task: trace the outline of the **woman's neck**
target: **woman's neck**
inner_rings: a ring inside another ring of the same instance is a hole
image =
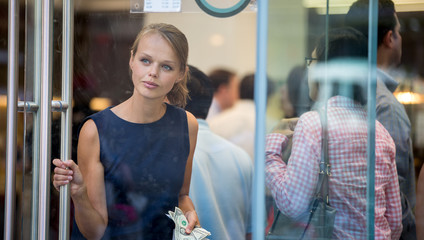
[[[137,99],[136,97],[132,96],[122,103],[111,109],[115,114],[121,118],[127,121],[135,123],[149,123],[154,122],[162,118],[166,111],[166,105],[163,100],[155,100]]]

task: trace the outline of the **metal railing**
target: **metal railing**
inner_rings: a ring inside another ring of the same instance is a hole
[[[74,8],[72,0],[63,0],[63,26],[62,79],[62,101],[52,101],[52,66],[53,0],[47,0],[35,1],[34,8],[34,89],[34,102],[18,101],[19,65],[18,61],[19,51],[19,1],[9,0],[8,43],[8,79],[7,113],[6,186],[4,238],[8,240],[14,239],[14,220],[16,194],[15,171],[15,166],[17,155],[17,128],[16,124],[17,112],[34,113],[33,162],[33,179],[31,231],[31,239],[48,239],[50,200],[50,185],[51,153],[50,149],[51,135],[51,112],[62,112],[61,153],[61,159],[69,159],[71,155],[72,121],[72,106],[73,36]],[[59,239],[69,239],[69,216],[70,202],[68,186],[63,186],[60,192],[60,206]]]

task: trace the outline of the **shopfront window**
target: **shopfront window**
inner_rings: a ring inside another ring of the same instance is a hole
[[[418,76],[406,69],[409,64],[405,57],[407,34],[402,29],[409,28],[401,16],[416,16],[410,11],[404,12],[406,6],[395,2],[395,14],[386,14],[378,19],[381,25],[386,25],[386,30],[379,29],[379,36],[374,35],[378,50],[369,47],[367,53],[361,53],[363,44],[356,45],[355,50],[348,49],[359,43],[358,33],[344,27],[349,26],[364,32],[367,41],[373,36],[368,31],[369,8],[361,12],[360,3],[351,9],[352,2],[330,2],[306,1],[289,4],[269,1],[269,15],[268,63],[267,74],[281,84],[281,91],[268,101],[267,123],[272,118],[279,122],[280,117],[300,117],[291,143],[274,135],[267,144],[271,147],[266,167],[274,199],[283,216],[301,217],[299,208],[308,209],[302,202],[307,194],[310,198],[304,203],[308,205],[316,192],[315,184],[319,179],[311,168],[317,169],[303,161],[304,157],[311,164],[311,148],[309,135],[314,127],[306,122],[315,122],[317,132],[322,132],[318,114],[326,105],[328,140],[328,152],[332,173],[329,177],[329,203],[338,209],[335,220],[333,234],[341,238],[373,238],[381,235],[378,223],[384,204],[391,204],[397,201],[397,213],[388,213],[387,221],[392,223],[389,228],[395,236],[413,236],[415,231],[410,227],[414,225],[395,216],[408,206],[399,203],[399,196],[381,192],[381,186],[401,190],[401,202],[408,201],[411,210],[415,204],[415,188],[416,172],[419,168],[419,152],[411,150],[416,145],[413,135],[415,115],[407,110],[416,107],[420,104],[406,104],[397,96],[402,96],[402,86],[411,82],[419,83],[416,77],[407,80],[407,75]],[[399,176],[399,189],[396,182],[390,181],[383,184],[382,180],[389,172],[382,173],[382,154],[380,144],[384,143],[380,137],[390,135],[388,145],[393,138],[395,144],[392,149],[390,160],[392,167],[397,164],[397,170],[390,173]],[[357,103],[364,102],[353,108],[363,111],[365,120],[349,110],[345,112],[334,112],[335,108],[347,110],[346,105],[338,103],[340,95]],[[367,213],[362,220],[355,218],[352,210],[360,206],[348,199],[363,199],[362,211]],[[392,47],[382,51],[384,32],[393,29]],[[282,159],[288,158],[288,164],[279,164],[271,150],[280,151],[281,141],[283,145]],[[322,159],[319,143],[312,155]],[[275,230],[275,235],[284,235],[291,230],[280,227],[283,231]],[[375,74],[377,78],[376,86],[370,85],[369,79]],[[284,150],[285,144],[293,144],[291,154]],[[367,227],[367,232],[353,229],[362,224],[361,230]],[[362,142],[357,138],[362,130],[364,134]],[[322,136],[318,134],[318,138],[312,141],[315,145]],[[370,169],[370,160],[375,163],[374,169]],[[356,159],[353,167],[349,162],[352,158]],[[380,196],[387,196],[383,205]],[[399,225],[404,224],[404,232],[400,231]],[[370,106],[374,106],[376,110],[370,113]],[[393,101],[388,102],[384,97],[390,97]],[[355,168],[364,163],[362,170]],[[373,192],[367,192],[368,189],[376,188]],[[358,220],[357,224],[353,224],[352,219]],[[343,220],[348,214],[350,220]],[[275,226],[285,226],[282,222]],[[275,118],[274,113],[282,114]],[[388,53],[385,58],[381,52]],[[404,75],[404,79],[400,78],[398,74]],[[348,134],[355,131],[355,136]],[[345,180],[350,184],[342,184]],[[347,196],[355,193],[355,197]],[[412,219],[411,215],[405,217]]]
[[[72,89],[72,120],[71,157],[81,169],[91,202],[100,219],[109,219],[104,235],[108,239],[120,234],[121,238],[172,236],[175,224],[183,224],[176,206],[186,212],[194,207],[200,220],[195,233],[213,239],[275,239],[292,233],[297,238],[312,239],[327,235],[338,239],[413,238],[421,220],[419,174],[423,161],[424,140],[422,136],[424,59],[423,48],[424,4],[395,1],[393,13],[389,2],[379,23],[387,24],[381,29],[370,23],[377,20],[378,6],[368,7],[367,2],[349,10],[355,1],[317,0],[290,1],[204,0],[163,1],[135,0],[125,1],[75,0],[73,4]],[[52,105],[50,146],[43,148],[40,144],[40,115],[36,106],[42,95],[39,79],[43,66],[39,44],[43,27],[41,5],[36,1],[27,1],[19,7],[19,111],[17,119],[16,208],[13,233],[15,238],[28,239],[37,237],[39,207],[37,201],[40,157],[46,150],[51,159],[61,158],[63,121],[63,61],[66,48],[62,45],[65,7],[57,0],[52,5],[51,26],[51,95]],[[1,139],[6,139],[6,117],[8,32],[5,23],[0,28],[0,125]],[[40,194],[49,197],[47,236],[51,239],[59,239],[60,194],[52,183],[49,193]],[[82,212],[75,212],[75,202],[71,201],[68,226],[73,240],[88,234],[92,228],[85,228]],[[135,41],[141,29],[154,23],[165,23],[177,27],[175,38],[150,33]],[[309,214],[317,195],[323,197],[317,206],[329,205],[330,215],[317,217]],[[188,91],[187,105],[180,99],[186,90],[171,90],[175,84],[185,81],[187,75]],[[6,142],[0,140],[0,160],[5,166]],[[7,3],[3,2],[2,18],[7,23]],[[86,128],[97,130],[90,139]],[[187,55],[184,42],[180,32],[185,35],[188,46]],[[54,178],[54,164],[51,164],[50,177]],[[197,118],[198,134],[191,134],[195,129]],[[193,205],[184,197],[188,192]],[[0,176],[7,175],[2,166]],[[188,189],[188,175],[192,181]],[[189,68],[180,67],[186,62]]]

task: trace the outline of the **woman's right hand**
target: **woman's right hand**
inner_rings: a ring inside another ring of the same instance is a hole
[[[280,120],[280,122],[274,128],[272,132],[275,133],[280,133],[287,136],[289,138],[291,138],[294,132],[295,127],[299,119],[300,118],[287,118]]]
[[[56,166],[54,170],[53,184],[57,191],[60,191],[60,186],[63,186],[71,182],[70,188],[72,197],[75,194],[81,193],[85,188],[85,186],[81,172],[77,164],[72,160],[67,160],[63,161],[59,159],[54,159],[52,163]]]

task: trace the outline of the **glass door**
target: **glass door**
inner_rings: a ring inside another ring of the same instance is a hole
[[[244,150],[251,160],[252,174],[245,195],[251,197],[241,204],[249,206],[250,224],[246,224],[246,235],[256,240],[265,239],[271,228],[276,212],[274,197],[270,188],[266,186],[267,177],[266,136],[285,118],[297,118],[317,108],[309,95],[308,77],[317,61],[316,56],[312,54],[320,37],[324,38],[324,46],[328,46],[329,31],[343,26],[346,13],[353,1],[292,0],[288,1],[200,0],[163,1],[135,0],[46,1],[28,0],[23,2],[0,1],[0,48],[0,187],[0,206],[3,206],[1,229],[5,239],[66,239],[75,228],[73,206],[65,188],[59,192],[52,186],[53,166],[50,161],[55,158],[78,160],[77,149],[79,130],[86,117],[119,104],[130,98],[134,90],[129,67],[131,45],[142,27],[152,23],[161,22],[173,24],[186,35],[189,45],[188,63],[210,76],[216,70],[228,70],[236,75],[238,96],[227,110],[249,105],[254,106],[245,111],[249,124],[253,118],[256,124],[242,126],[238,137],[230,136],[226,139]],[[405,4],[400,1],[394,1],[401,29],[403,51],[401,61],[390,73],[399,84],[393,96],[403,105],[409,120],[413,156],[408,166],[408,175],[398,169],[399,174],[412,176],[409,183],[401,182],[401,188],[414,189],[423,160],[422,107],[423,92],[422,25],[422,3]],[[376,103],[375,87],[376,59],[374,47],[370,47],[366,59],[367,98],[366,153],[368,164],[363,170],[366,182],[361,191],[366,191],[365,219],[361,224],[368,227],[366,237],[373,240],[374,186],[375,169],[371,168],[375,159],[375,126],[376,112],[370,111]],[[206,119],[207,123],[215,134],[225,138],[241,119],[227,121]],[[254,86],[246,87],[253,95],[241,95],[243,78],[256,78]],[[322,79],[330,81],[327,56],[324,50]],[[236,199],[234,192],[223,194],[229,199]],[[212,189],[203,193],[212,198]],[[375,25],[372,31],[371,38],[376,37]],[[134,209],[144,207],[142,200]],[[287,151],[283,155],[288,159],[291,153]],[[374,5],[371,18],[377,13]],[[417,213],[421,210],[417,202]],[[349,224],[340,220],[338,224]],[[348,92],[354,88],[344,88]]]

